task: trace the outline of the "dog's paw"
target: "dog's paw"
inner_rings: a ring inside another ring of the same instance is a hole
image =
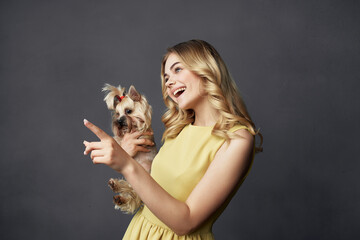
[[[117,195],[113,197],[113,200],[114,204],[120,206],[128,202],[128,200],[122,196],[118,195]]]
[[[108,181],[108,186],[115,192],[117,192],[119,190],[118,181],[112,178]]]

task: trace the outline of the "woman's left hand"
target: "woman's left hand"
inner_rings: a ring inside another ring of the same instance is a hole
[[[107,134],[101,129],[85,119],[83,124],[96,135],[100,140],[99,142],[90,142],[84,141],[85,148],[84,155],[91,153],[90,156],[94,164],[104,164],[121,173],[124,168],[126,164],[128,159],[131,158],[112,137]]]

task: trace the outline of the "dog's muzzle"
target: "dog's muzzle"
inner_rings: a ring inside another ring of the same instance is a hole
[[[126,126],[127,126],[127,121],[126,116],[122,116],[122,118],[121,116],[119,120],[118,118],[118,122],[121,127]]]

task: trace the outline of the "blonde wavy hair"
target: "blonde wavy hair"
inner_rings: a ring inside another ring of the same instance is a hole
[[[239,137],[237,134],[227,131],[232,127],[239,124],[247,127],[250,133],[255,136],[258,135],[260,138],[260,145],[255,147],[255,152],[261,152],[263,139],[262,135],[256,128],[237,89],[236,85],[229,72],[224,62],[215,48],[208,43],[202,40],[192,40],[180,43],[168,49],[162,60],[161,69],[162,91],[164,102],[168,109],[161,118],[165,126],[165,130],[162,138],[163,142],[167,138],[175,138],[185,126],[194,122],[194,114],[193,110],[185,110],[178,108],[177,104],[168,96],[164,78],[165,66],[167,60],[170,54],[176,54],[184,65],[189,70],[201,78],[205,91],[212,106],[219,111],[220,116],[217,122],[213,127],[212,134],[228,140]]]

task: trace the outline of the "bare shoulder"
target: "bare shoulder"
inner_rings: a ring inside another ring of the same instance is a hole
[[[254,137],[248,130],[244,129],[240,129],[233,132],[239,136],[238,138],[234,138],[229,141],[225,141],[217,153],[217,155],[224,156],[222,155],[232,154],[236,154],[243,153],[240,155],[246,155],[251,152],[253,147],[254,141]]]
[[[242,141],[245,141],[250,143],[251,144],[253,143],[254,139],[254,137],[248,130],[244,129],[240,129],[234,132],[234,133],[238,135],[241,138],[236,138],[238,139],[242,139]],[[235,140],[237,139],[233,139],[230,141]]]

